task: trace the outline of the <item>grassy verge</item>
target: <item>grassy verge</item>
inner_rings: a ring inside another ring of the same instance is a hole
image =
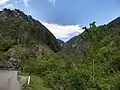
[[[36,76],[31,76],[31,80],[29,85],[27,85],[26,83],[25,88],[24,90],[51,90],[53,89],[47,88],[46,89],[43,85],[43,81],[40,77]]]

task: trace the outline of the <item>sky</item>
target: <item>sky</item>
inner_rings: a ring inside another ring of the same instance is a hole
[[[53,33],[56,38],[66,41],[73,37],[74,36],[78,35],[84,31],[82,28],[84,26],[88,26],[90,22],[96,21],[97,25],[107,24],[107,23],[116,18],[120,16],[120,0],[0,0],[0,9],[6,8],[15,9],[15,8],[19,9],[29,15],[38,20],[44,25]]]

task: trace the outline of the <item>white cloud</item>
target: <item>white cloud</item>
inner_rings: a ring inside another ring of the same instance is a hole
[[[6,4],[9,0],[0,0],[0,5],[2,5]]]
[[[49,2],[53,4],[53,6],[55,6],[56,0],[48,0]]]
[[[61,39],[65,41],[66,41],[73,37],[74,36],[78,35],[84,31],[79,25],[65,25],[51,24],[46,22],[42,22],[42,24],[46,26],[55,36],[56,38]]]
[[[24,4],[27,8],[29,6],[29,2],[32,0],[20,0],[23,1]]]

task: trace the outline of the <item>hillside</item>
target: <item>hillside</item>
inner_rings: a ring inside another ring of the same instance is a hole
[[[52,88],[50,89],[57,90],[120,90],[120,80],[119,82],[120,76],[120,18],[117,18],[111,22],[106,25],[102,25],[97,27],[95,24],[95,22],[91,23],[89,28],[83,27],[85,30],[83,33],[71,39],[65,44],[65,48],[61,51],[56,54],[53,54],[49,56],[44,58],[43,60],[34,62],[28,65],[30,66],[26,67],[25,66],[25,71],[33,74],[34,75],[40,76],[40,80],[41,78],[43,82],[43,87]],[[35,89],[31,87],[33,90]],[[33,66],[35,65],[36,67]]]
[[[6,8],[2,10],[4,11],[0,11],[0,58],[1,66],[0,64],[1,69],[2,67],[6,65],[8,67],[12,67],[10,61],[15,62],[20,62],[25,60],[41,58],[44,56],[48,55],[54,52],[58,52],[61,48],[59,44],[58,44],[56,39],[54,35],[44,26],[38,21],[34,19],[29,15],[26,15],[21,11],[17,9],[13,10],[7,9]],[[7,64],[3,65],[5,60]],[[2,62],[3,64],[1,64]]]
[[[65,43],[65,42],[59,39],[57,39],[57,42],[62,46],[60,47],[64,47]]]
[[[88,56],[90,52],[90,47],[92,43],[91,41],[84,38],[85,35],[88,34],[87,30],[85,31],[81,34],[72,38],[68,41],[66,42],[65,47],[66,51],[65,49],[66,53],[69,49],[69,51],[68,55],[71,51],[71,53],[74,52],[74,53],[79,55],[81,57],[88,57]],[[101,41],[108,38],[108,36],[110,37],[108,41],[108,42],[112,41],[117,42],[117,39],[119,42],[120,38],[120,34],[119,36],[120,30],[119,30],[120,28],[120,19],[119,17],[114,20],[110,22],[106,25],[102,25],[98,27],[95,28],[98,29],[96,28],[103,30],[101,31],[100,31],[98,36],[100,36],[102,38]],[[94,29],[90,28],[91,32],[92,32],[92,30]],[[99,37],[96,37],[96,41],[97,39]],[[85,26],[84,29],[87,29]],[[104,34],[102,37],[103,32]],[[94,31],[93,34],[94,36]]]
[[[83,28],[85,31],[81,34],[72,38],[68,42],[64,44],[64,48],[61,50],[60,44],[64,43],[60,40],[57,40],[49,31],[48,29],[44,27],[41,23],[35,20],[30,16],[25,15],[24,13],[16,9],[14,10],[4,9],[4,10],[0,12],[0,67],[2,68],[6,67],[7,68],[17,69],[21,68],[22,73],[28,74],[32,76],[32,81],[29,85],[25,86],[26,90],[39,90],[40,88],[50,90],[120,90],[120,17],[119,17],[107,24],[106,25],[96,26],[96,22],[90,23],[90,28],[84,27]],[[56,52],[58,53],[53,53]]]

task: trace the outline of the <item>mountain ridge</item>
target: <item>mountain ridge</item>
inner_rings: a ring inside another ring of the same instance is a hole
[[[9,9],[4,8],[3,11],[0,11],[0,53],[4,53],[1,56],[0,60],[8,60],[8,64],[10,64],[10,61],[14,61],[19,62],[22,60],[24,61],[26,59],[35,59],[44,57],[44,56],[55,52],[55,53],[61,50],[61,46],[59,45],[55,36],[43,25],[38,21],[34,19],[29,15],[25,15],[23,12],[18,9],[11,10]]]

